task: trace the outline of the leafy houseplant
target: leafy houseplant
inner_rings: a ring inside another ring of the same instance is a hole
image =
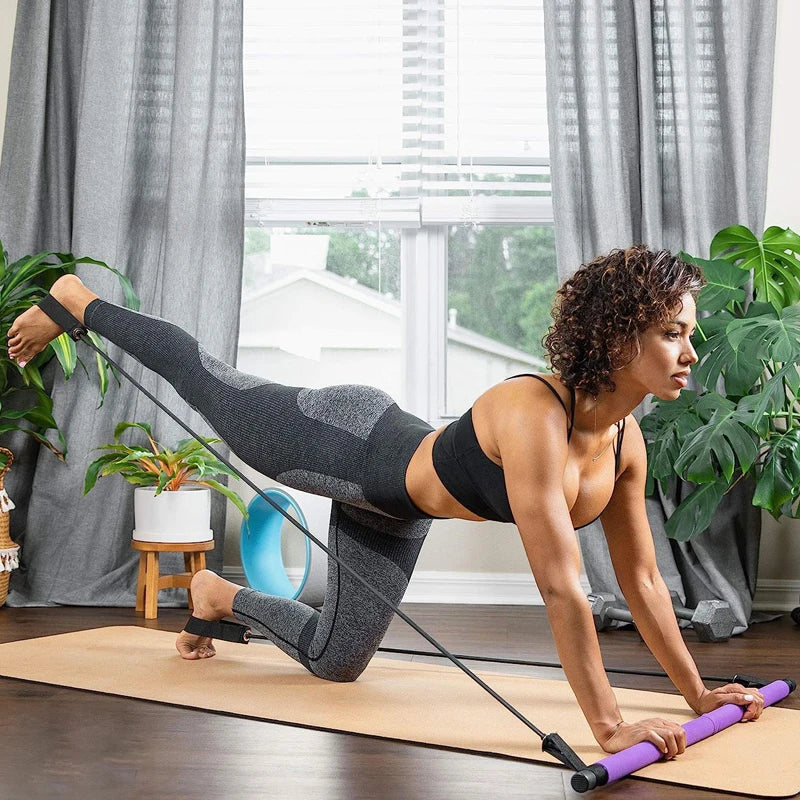
[[[658,480],[663,489],[676,475],[697,485],[676,509],[666,523],[667,536],[684,541],[707,529],[722,496],[746,476],[756,483],[752,503],[775,516],[800,517],[800,293],[800,236],[788,228],[769,227],[760,240],[743,225],[722,229],[712,240],[708,261],[681,253],[682,259],[700,265],[708,283],[698,297],[698,323],[695,345],[699,360],[691,371],[701,391],[685,391],[674,401],[657,401],[655,409],[640,421],[647,444],[650,492]],[[752,287],[752,300],[744,289]]]
[[[118,271],[101,261],[87,257],[77,258],[70,254],[46,252],[25,256],[11,263],[8,256],[0,240],[0,436],[13,431],[22,431],[53,452],[59,459],[64,460],[67,449],[65,439],[53,415],[53,402],[44,386],[41,370],[55,355],[67,380],[71,377],[79,363],[86,370],[85,366],[77,354],[76,343],[66,334],[61,334],[23,368],[8,357],[7,338],[8,330],[16,317],[42,300],[57,279],[63,275],[73,273],[78,264],[93,264],[116,273],[123,290],[127,306],[138,310],[138,300],[128,279]],[[109,365],[101,356],[96,355],[101,404],[109,385]],[[87,336],[104,352],[102,340],[92,331]],[[47,430],[55,430],[59,444],[54,444],[44,436]],[[0,456],[0,468],[5,465],[5,456]],[[8,403],[12,396],[17,396],[13,404]]]
[[[165,447],[155,440],[149,424],[140,422],[121,422],[115,427],[113,443],[104,445],[96,449],[108,451],[88,466],[84,484],[84,496],[95,486],[98,478],[118,473],[128,482],[137,487],[154,487],[156,497],[165,491],[173,492],[185,487],[200,486],[220,492],[233,503],[246,519],[248,514],[244,503],[238,494],[214,479],[218,475],[236,476],[231,470],[199,442],[193,439],[182,440],[172,449]],[[121,434],[130,429],[139,429],[146,434],[147,446],[129,445],[120,441]],[[220,439],[203,439],[206,444],[217,443]]]

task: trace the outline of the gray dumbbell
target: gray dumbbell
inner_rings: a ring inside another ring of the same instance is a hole
[[[694,610],[684,607],[677,593],[670,592],[674,611],[678,619],[688,620],[697,634],[700,641],[709,642],[716,642],[725,641],[730,638],[736,625],[736,619],[728,603],[717,599],[700,601]]]
[[[736,624],[736,620],[727,602],[718,600],[705,600],[700,602],[694,611],[683,606],[677,594],[670,592],[674,612],[679,619],[685,619],[689,621],[701,641],[708,642],[726,641],[730,637]],[[609,628],[613,621],[633,623],[632,615],[625,605],[612,594],[607,593],[589,594],[588,599],[591,604],[595,627],[599,631]]]
[[[606,593],[597,593],[588,595],[588,599],[590,603],[596,630],[601,631],[610,627],[613,621],[618,621],[632,624],[633,620],[631,612],[612,594]]]

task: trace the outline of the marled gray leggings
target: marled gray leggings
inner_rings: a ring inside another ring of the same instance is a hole
[[[291,487],[333,498],[328,545],[334,553],[395,604],[400,603],[432,520],[414,507],[405,489],[405,471],[412,454],[432,427],[403,411],[384,392],[367,386],[338,386],[315,390],[287,387],[239,372],[211,356],[187,333],[169,322],[95,299],[85,310],[85,325],[119,346],[147,367],[164,377],[207,421],[238,457],[256,470]],[[232,607],[237,618],[256,628],[317,676],[337,682],[357,679],[379,646],[394,613],[329,558],[326,594],[321,612],[296,601],[244,588],[237,593]]]

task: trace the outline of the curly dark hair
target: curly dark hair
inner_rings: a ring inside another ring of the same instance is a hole
[[[543,341],[551,365],[566,385],[596,396],[601,388],[613,392],[616,387],[611,374],[632,360],[638,352],[639,336],[652,325],[666,322],[685,293],[696,297],[706,282],[699,267],[685,262],[667,250],[653,252],[642,244],[624,249],[617,249],[580,267],[558,290],[552,314],[554,321]]]

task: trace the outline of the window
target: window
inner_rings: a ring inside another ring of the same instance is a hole
[[[238,362],[239,369],[289,385],[298,385],[314,388],[343,383],[367,383],[387,391],[393,397],[402,396],[402,344],[399,251],[399,231],[376,226],[350,230],[339,228],[248,228],[245,232],[245,254]]]
[[[244,369],[299,386],[362,381],[386,388],[407,409],[435,423],[463,412],[481,391],[511,373],[542,368],[540,340],[546,329],[555,280],[546,113],[542,1],[505,0],[498,5],[472,0],[344,0],[336,5],[316,0],[245,0],[245,96],[247,131],[246,216],[246,261],[239,365]]]

